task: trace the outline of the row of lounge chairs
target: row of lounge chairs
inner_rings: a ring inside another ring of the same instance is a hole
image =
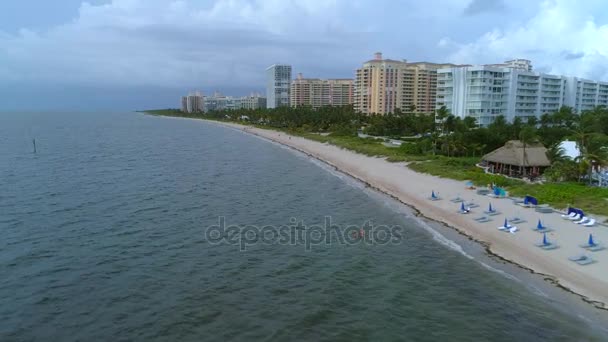
[[[539,243],[535,244],[535,246],[544,250],[553,250],[559,248],[559,245],[548,239],[546,233],[553,230],[549,227],[545,226],[539,218],[537,225],[532,230],[543,234],[543,240]],[[568,214],[562,216],[565,220],[569,220],[577,224],[588,227],[594,226],[596,222],[595,219],[585,216],[581,210],[570,210]],[[520,199],[514,199],[514,203],[523,207],[530,208],[535,208],[537,212],[544,213],[552,213],[554,210],[547,205],[539,205],[535,199],[531,200],[528,198]],[[518,216],[509,218],[505,218],[504,224],[497,229],[514,234],[519,230],[516,224],[527,222]],[[467,202],[459,194],[449,201],[453,203],[460,203],[460,208],[457,213],[464,214],[470,214],[472,209],[480,206],[472,201]],[[490,203],[488,209],[483,211],[484,215],[473,219],[480,223],[486,223],[492,221],[493,217],[502,214]],[[596,252],[606,249],[603,245],[594,240],[591,233],[587,242],[578,246],[589,252]],[[596,261],[589,256],[584,254],[579,254],[568,259],[580,265],[588,265]],[[433,191],[429,199],[435,201],[440,199],[438,195]],[[484,189],[478,189],[477,193],[484,192]]]

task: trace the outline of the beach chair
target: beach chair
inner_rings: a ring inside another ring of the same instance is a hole
[[[571,213],[566,215],[562,214],[561,216],[562,218],[567,220],[574,217],[579,214],[578,213],[574,211],[572,212]]]
[[[569,257],[567,258],[571,261],[575,261],[573,262],[577,261],[582,260],[586,258],[586,255],[582,254],[578,254],[580,255],[577,255]]]
[[[480,223],[486,223],[492,221],[492,219],[486,216],[481,216],[483,217],[475,218],[474,220]]]
[[[576,213],[576,215],[572,217],[568,217],[567,219],[572,221],[576,221],[581,219],[582,217],[583,216],[579,213]]]
[[[537,206],[535,209],[536,212],[543,213],[553,213],[554,209],[552,208],[547,204],[544,204]]]
[[[590,221],[590,218],[588,217],[582,217],[580,220],[576,221],[573,222],[577,224],[582,224],[586,223]]]
[[[459,203],[464,202],[464,199],[461,198],[459,194],[458,196],[450,200],[451,202],[455,203]]]
[[[593,259],[583,254],[577,256],[569,257],[569,260],[575,262],[580,265],[588,265],[596,261],[593,260]]]
[[[596,220],[592,218],[589,221],[589,222],[583,224],[583,226],[588,227],[592,227],[596,224]]]
[[[469,208],[478,208],[479,206],[478,204],[472,201],[465,203],[465,207],[466,206]]]
[[[483,195],[483,196],[487,195],[491,192],[490,189],[486,188],[480,188],[476,190],[476,193],[479,195]]]
[[[516,227],[514,226],[510,228],[509,229],[508,231],[512,234],[516,234],[515,233],[520,230]]]
[[[526,222],[527,221],[517,216],[516,216],[514,217],[510,219],[509,218],[509,222],[514,224],[518,224]]]

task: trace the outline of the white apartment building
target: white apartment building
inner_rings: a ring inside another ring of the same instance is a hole
[[[203,107],[205,112],[216,110],[224,110],[247,109],[253,109],[266,108],[266,98],[255,95],[240,97],[225,96],[217,92],[212,96],[206,96],[203,100]]]
[[[267,78],[266,94],[267,98],[267,108],[275,108],[283,106],[290,106],[290,91],[292,67],[289,65],[276,64],[266,68]]]
[[[532,67],[530,62],[526,60],[505,61],[506,64],[457,67],[441,69],[437,70],[437,93],[436,108],[447,107],[451,114],[463,118],[467,116],[475,117],[479,125],[485,126],[494,121],[497,116],[502,115],[509,121],[513,121],[515,117],[520,117],[525,120],[530,117],[535,117],[539,118],[542,114],[556,111],[562,106],[571,106],[579,113],[599,105],[608,105],[608,83],[585,80],[579,78],[545,74],[531,71]]]

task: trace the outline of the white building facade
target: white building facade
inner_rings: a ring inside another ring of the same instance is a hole
[[[277,108],[283,106],[290,106],[290,90],[292,74],[292,68],[290,65],[276,64],[266,69],[267,79],[266,93],[267,101],[267,108]]]
[[[579,78],[544,74],[531,71],[531,64],[526,64],[527,60],[514,60],[498,65],[488,65],[447,68],[438,70],[436,108],[444,106],[454,115],[463,118],[467,116],[475,117],[478,124],[484,126],[493,122],[497,116],[502,115],[511,123],[517,116],[525,120],[530,117],[540,118],[541,114],[554,112],[562,106],[569,106],[579,113],[599,105],[608,105],[608,83],[585,80]]]

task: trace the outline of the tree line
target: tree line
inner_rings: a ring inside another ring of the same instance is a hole
[[[445,107],[438,109],[434,115],[412,112],[403,112],[396,108],[394,113],[383,115],[368,115],[359,113],[351,106],[330,107],[315,109],[308,107],[283,107],[272,109],[241,109],[209,112],[202,114],[182,114],[186,116],[202,116],[218,120],[239,121],[245,120],[255,124],[301,132],[328,132],[335,136],[355,136],[361,131],[367,134],[405,140],[401,148],[406,154],[437,154],[452,157],[468,156],[473,157],[481,156],[503,145],[510,140],[520,140],[525,144],[541,143],[549,149],[548,156],[554,166],[545,174],[557,180],[575,180],[590,176],[592,168],[608,164],[608,108],[601,106],[577,115],[571,107],[563,107],[552,113],[543,114],[540,118],[532,117],[525,120],[518,117],[509,123],[504,116],[498,116],[493,123],[481,128],[473,117],[461,118],[450,114]],[[576,141],[582,154],[575,162],[565,158],[558,144],[566,139]]]

